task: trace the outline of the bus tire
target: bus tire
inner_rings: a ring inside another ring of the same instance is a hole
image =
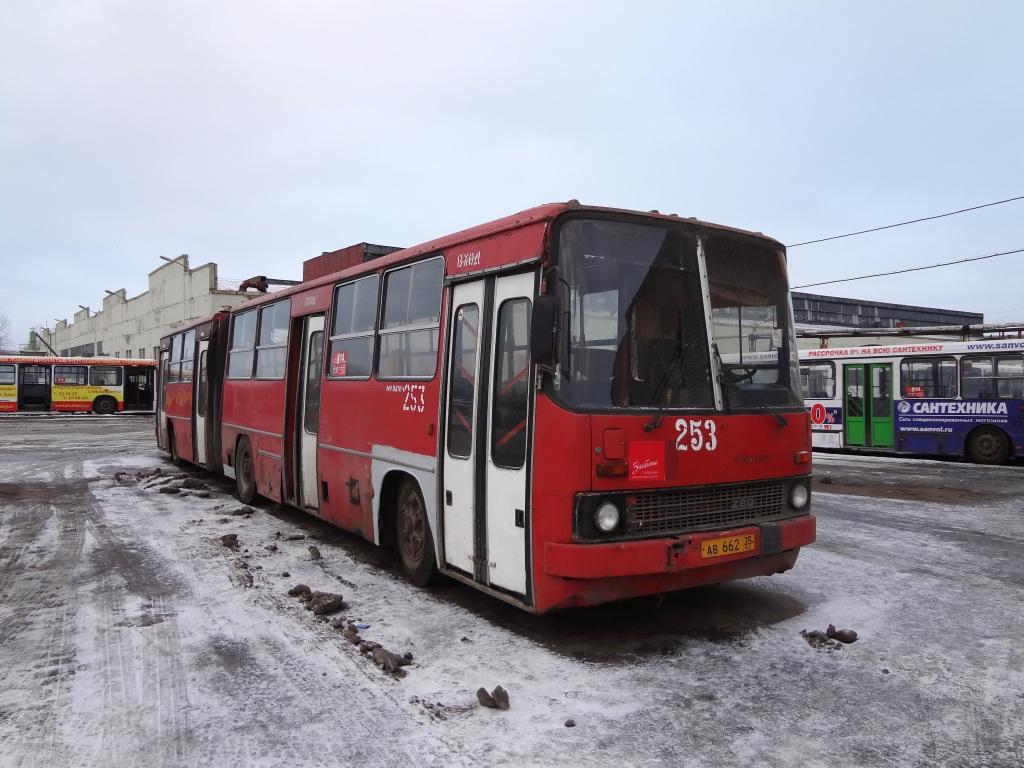
[[[168,428],[168,450],[170,454],[171,462],[174,466],[181,466],[182,462],[181,458],[177,450],[175,437],[173,427]]]
[[[966,449],[967,457],[972,461],[979,464],[996,465],[1005,463],[1009,456],[1011,447],[1007,435],[999,428],[992,426],[982,426],[973,430],[968,436],[966,443]]]
[[[423,498],[417,484],[411,478],[406,478],[400,483],[396,506],[395,530],[398,549],[404,571],[409,580],[417,586],[425,586],[435,581],[438,573],[432,535]]]
[[[117,410],[117,402],[113,397],[105,396],[100,396],[95,399],[93,405],[93,412],[98,414],[105,415],[114,414]]]
[[[248,438],[242,437],[237,444],[235,452],[234,465],[238,497],[243,504],[250,504],[257,496],[256,489],[255,470],[251,444]]]

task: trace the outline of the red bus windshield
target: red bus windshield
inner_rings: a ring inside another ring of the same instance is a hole
[[[588,409],[802,409],[792,316],[782,253],[769,243],[741,235],[619,220],[569,218],[558,228],[556,277],[562,306],[561,351],[553,394],[568,405]]]

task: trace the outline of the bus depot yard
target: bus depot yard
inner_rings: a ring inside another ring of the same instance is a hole
[[[233,496],[233,482],[193,469],[179,471],[153,443],[153,416],[0,417],[0,766],[518,765],[757,766],[880,765],[1006,766],[1024,764],[1024,623],[1019,600],[1024,587],[1022,466],[815,453],[812,508],[818,520],[818,538],[785,574],[536,617],[454,581],[423,589],[409,585],[391,553],[295,510],[265,503],[247,509]],[[344,598],[341,610],[316,615],[295,592],[297,585]],[[857,632],[855,643],[809,642],[806,635],[831,626]],[[507,691],[509,709],[484,707],[476,692]]]

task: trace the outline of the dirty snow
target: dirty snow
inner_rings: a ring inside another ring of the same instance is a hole
[[[177,472],[154,446],[150,418],[0,419],[0,766],[489,766],[618,766],[1020,765],[1024,760],[1023,565],[1018,553],[1024,529],[1020,468],[815,454],[817,476],[851,477],[882,469],[883,485],[933,471],[951,483],[997,491],[981,506],[816,492],[819,539],[787,574],[550,617],[533,617],[456,583],[420,590],[402,580],[390,555],[301,513],[265,504],[246,517],[225,481],[187,471],[208,481],[211,497],[159,494],[152,471]],[[360,635],[396,653],[414,655],[401,680],[385,673],[287,591],[298,583],[345,595],[347,619],[367,625]],[[859,640],[838,650],[813,649],[799,633],[831,625],[856,630]],[[510,710],[480,707],[474,692],[501,684],[510,693]],[[221,545],[225,533],[238,534],[238,550]]]

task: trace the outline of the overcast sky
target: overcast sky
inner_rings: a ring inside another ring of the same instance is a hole
[[[25,342],[29,328],[71,318],[80,305],[101,307],[105,289],[139,295],[163,256],[189,255],[192,266],[215,261],[221,278],[300,278],[302,260],[359,242],[409,246],[545,202],[579,199],[583,203],[668,212],[766,233],[788,244],[939,214],[1024,195],[1024,4],[1017,2],[649,2],[410,2],[147,0],[2,0],[0,12],[0,313],[8,314],[16,344]],[[793,286],[1024,249],[1024,199],[933,221],[790,250],[790,275]],[[985,313],[987,323],[1024,322],[1024,252],[938,269],[806,289],[823,294]]]

